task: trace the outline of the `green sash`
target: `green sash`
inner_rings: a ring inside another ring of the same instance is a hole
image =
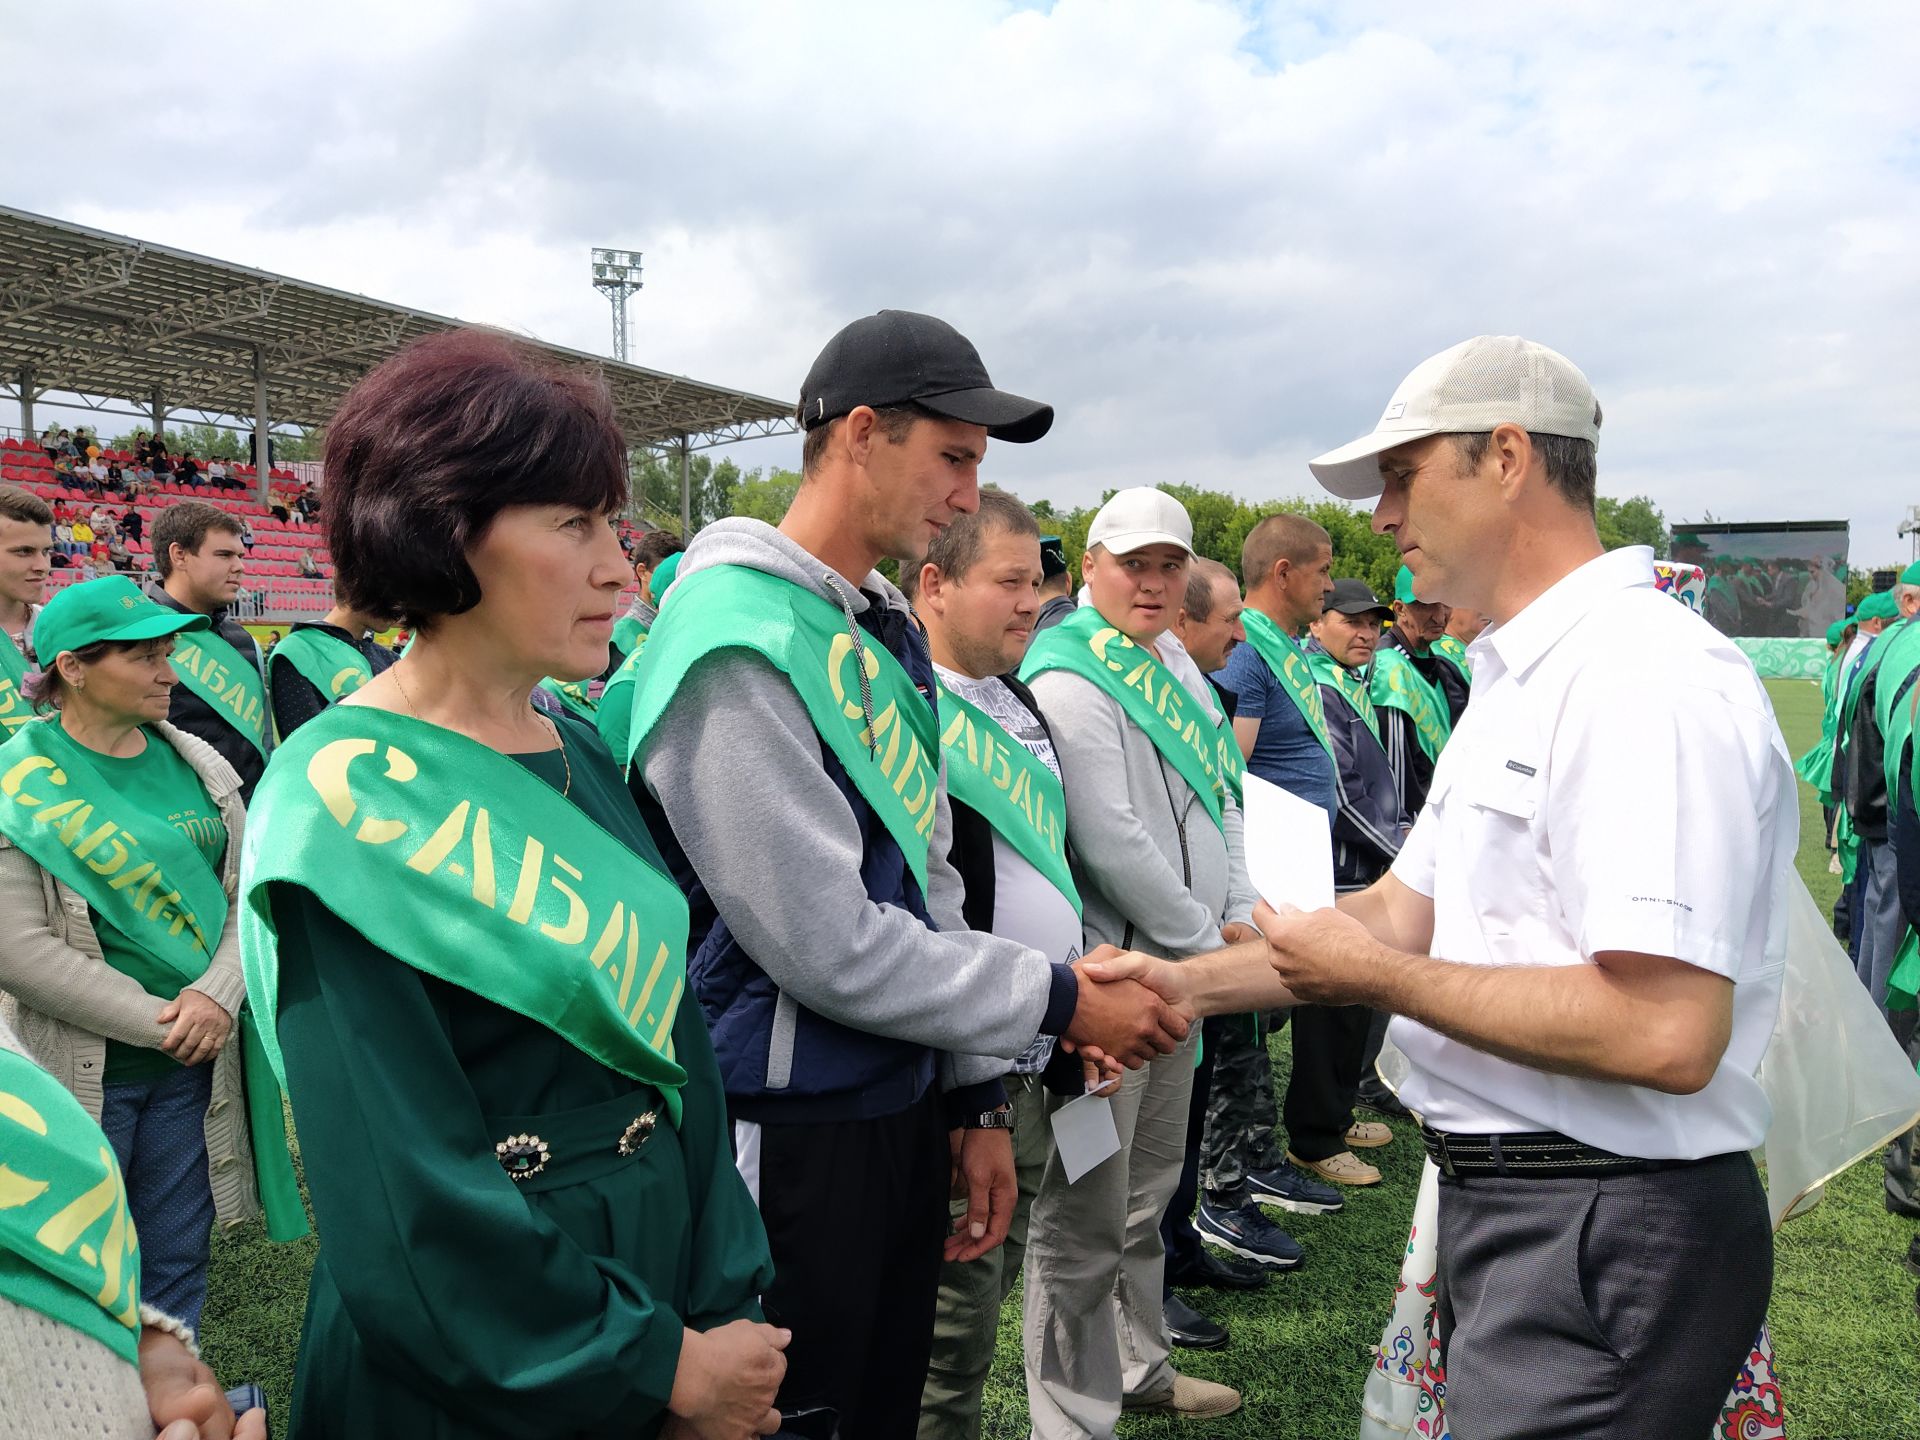
[[[1307,653],[1308,663],[1317,681],[1336,690],[1353,708],[1378,740],[1379,736],[1378,720],[1369,682],[1365,676],[1337,663],[1326,651],[1317,649]]]
[[[269,660],[285,660],[330,703],[352,693],[372,678],[371,664],[360,648],[318,628],[303,628],[292,631],[275,646]]]
[[[1332,748],[1317,682],[1310,671],[1305,654],[1298,642],[1261,611],[1247,607],[1241,617],[1248,641],[1286,691],[1289,697],[1300,711],[1317,740],[1332,754]]]
[[[628,738],[632,712],[632,690],[635,674],[650,631],[641,630],[634,645],[604,686],[594,718],[594,723],[610,752],[625,770],[629,749]]]
[[[28,669],[26,659],[9,637],[0,634],[0,742],[34,716],[34,711],[23,695],[21,687]]]
[[[1223,706],[1223,720],[1218,728],[1216,749],[1219,770],[1237,804],[1244,804],[1244,782],[1246,763],[1230,719],[1225,717]]]
[[[628,613],[615,622],[611,639],[613,648],[628,657],[644,639],[650,628],[636,616]]]
[[[1077,609],[1072,616],[1034,637],[1019,675],[1025,681],[1050,670],[1065,670],[1084,677],[1116,699],[1129,719],[1147,734],[1161,755],[1170,762],[1202,802],[1215,824],[1224,830],[1225,799],[1233,789],[1222,762],[1227,744],[1239,753],[1226,721],[1213,722],[1202,704],[1154,654],[1117,631],[1091,604]]]
[[[1835,736],[1838,722],[1838,687],[1840,656],[1829,657],[1821,678],[1822,700],[1822,721],[1820,737],[1814,746],[1795,762],[1796,773],[1820,794],[1824,803],[1830,803]]]
[[[179,680],[265,756],[269,751],[268,710],[263,679],[256,665],[211,629],[177,634],[171,660]]]
[[[84,899],[94,911],[188,986],[205,973],[229,917],[222,881],[193,842],[166,821],[124,805],[105,776],[74,746],[55,743],[52,722],[23,727],[0,750],[0,829],[23,853]],[[308,1229],[290,1159],[281,1102],[254,1017],[244,1004],[236,1019],[257,1184],[271,1239],[298,1239]],[[147,744],[168,743],[149,730]]]
[[[1913,733],[1913,691],[1909,689],[1896,706],[1895,698],[1903,683],[1920,665],[1920,620],[1907,620],[1887,630],[1878,641],[1883,653],[1879,662],[1875,696],[1875,721],[1884,742],[1885,776],[1889,795],[1895,795],[1901,775],[1901,758]]]
[[[1369,689],[1372,705],[1398,709],[1412,718],[1420,749],[1429,760],[1436,759],[1450,736],[1451,724],[1445,700],[1417,669],[1405,653],[1394,647],[1382,647],[1376,652]]]
[[[652,630],[634,677],[632,721],[625,760],[642,766],[656,727],[689,670],[709,653],[740,647],[761,654],[791,680],[819,735],[902,850],[923,895],[926,891],[926,863],[938,792],[938,734],[934,710],[896,659],[863,631],[860,642],[873,720],[869,731],[848,621],[839,608],[821,595],[764,572],[730,564],[698,570],[677,580]]]
[[[0,1295],[100,1341],[129,1364],[138,1364],[140,1253],[119,1167],[102,1129],[63,1086],[21,1054],[0,1048],[0,1208]]]
[[[1430,651],[1453,665],[1467,683],[1471,685],[1471,668],[1466,645],[1455,636],[1444,633],[1430,645]]]
[[[595,723],[597,705],[589,696],[586,681],[562,681],[550,677],[540,682],[541,687],[560,699],[568,711],[591,724]]]
[[[674,1124],[679,1122],[686,1073],[675,1059],[671,1028],[685,989],[686,902],[676,886],[521,765],[452,731],[362,705],[335,706],[304,726],[276,753],[253,801],[243,857],[241,938],[249,991],[274,1024],[264,1027],[274,1071],[286,1075],[277,1036],[278,960],[269,888],[279,882],[299,885],[393,958],[540,1023],[604,1065],[661,1090]]]
[[[1065,790],[1051,769],[986,713],[942,685],[942,704],[948,711],[940,741],[946,758],[949,794],[981,815],[1009,844],[1071,902],[1078,915],[1083,906],[1070,873],[1065,851]]]

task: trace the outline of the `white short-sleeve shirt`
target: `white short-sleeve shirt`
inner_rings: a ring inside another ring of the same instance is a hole
[[[1413,1064],[1401,1098],[1437,1130],[1467,1134],[1556,1131],[1612,1152],[1651,1159],[1695,1158],[1753,1148],[1762,1141],[1772,1113],[1754,1075],[1776,1023],[1785,948],[1786,897],[1798,842],[1798,800],[1791,763],[1765,692],[1747,658],[1701,617],[1655,589],[1650,550],[1639,547],[1607,553],[1565,577],[1504,625],[1489,627],[1472,646],[1473,698],[1437,764],[1428,800],[1392,870],[1401,881],[1434,900],[1434,956],[1469,965],[1574,966],[1610,950],[1674,957],[1735,982],[1731,1040],[1711,1082],[1696,1095],[1672,1095],[1633,1085],[1550,1074],[1483,1053],[1402,1017],[1392,1022],[1391,1037]]]

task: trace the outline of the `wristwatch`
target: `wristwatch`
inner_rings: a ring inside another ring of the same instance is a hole
[[[966,1122],[965,1129],[1003,1129],[1010,1130],[1013,1126],[1013,1118],[1010,1106],[1004,1105],[996,1109],[980,1113]]]

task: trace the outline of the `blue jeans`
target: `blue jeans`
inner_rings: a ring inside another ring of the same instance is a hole
[[[213,1063],[181,1068],[158,1080],[104,1084],[101,1123],[124,1174],[129,1210],[140,1242],[142,1300],[198,1329],[206,1292],[214,1208],[204,1127],[211,1094]]]

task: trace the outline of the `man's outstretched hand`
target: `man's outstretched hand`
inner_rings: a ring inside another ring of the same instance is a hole
[[[1169,1054],[1185,1039],[1193,1017],[1191,1008],[1168,1003],[1161,994],[1132,978],[1100,980],[1091,966],[1122,958],[1125,953],[1112,946],[1100,946],[1074,965],[1080,979],[1079,1002],[1064,1039],[1087,1059],[1106,1058],[1136,1070],[1161,1054]]]

